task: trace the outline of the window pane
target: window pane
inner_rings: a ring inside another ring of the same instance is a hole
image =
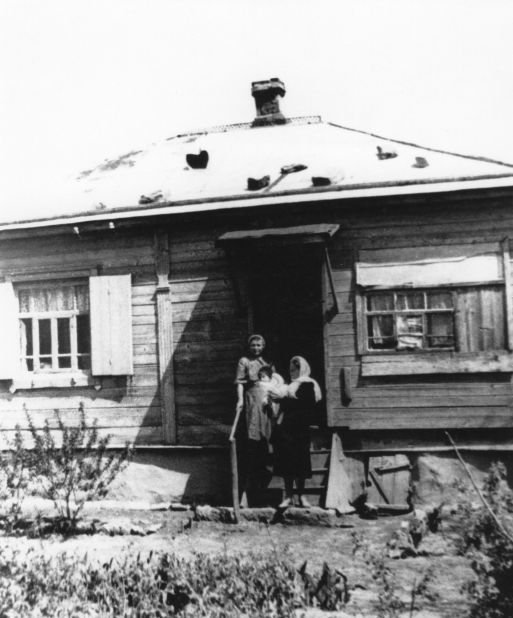
[[[52,311],[68,311],[74,309],[74,291],[73,287],[67,286],[62,288],[51,290],[49,296],[50,294],[51,301],[50,305]]]
[[[71,352],[70,329],[70,318],[57,318],[58,334],[58,354],[68,354]]]
[[[89,311],[89,289],[87,285],[79,285],[75,287],[76,305],[76,309],[80,311]]]
[[[449,292],[427,292],[427,298],[428,308],[432,309],[441,308],[453,308],[453,303],[452,294]]]
[[[422,334],[423,330],[423,326],[422,315],[397,315],[397,330],[398,334],[412,334],[417,333]]]
[[[371,294],[367,296],[367,303],[369,311],[388,311],[393,310],[394,306],[393,301],[393,294]]]
[[[21,313],[26,313],[30,312],[30,290],[26,289],[20,289],[18,292],[19,308]]]
[[[77,321],[77,350],[79,354],[90,354],[90,338],[89,315],[78,315],[76,319]]]
[[[40,362],[40,368],[43,369],[51,369],[52,367],[52,360],[50,356],[41,356],[39,360]]]
[[[51,343],[51,319],[40,319],[39,322],[39,351],[41,355],[51,355],[52,350]]]
[[[394,323],[392,315],[385,315],[381,316],[368,317],[368,321],[369,347],[373,349],[391,349],[395,348]]]
[[[427,314],[428,342],[429,347],[450,347],[454,346],[454,336],[453,317],[452,313],[437,314]]]
[[[413,349],[422,348],[423,344],[423,320],[421,315],[399,315],[397,318],[397,349]]]
[[[401,292],[397,294],[397,310],[424,309],[424,292]]]
[[[50,295],[48,290],[39,288],[33,288],[31,291],[31,311],[40,312],[48,312],[50,309]]]
[[[58,358],[58,362],[59,368],[71,368],[71,356],[61,356]]]
[[[81,370],[89,370],[90,368],[90,355],[84,355],[78,357],[78,368]]]

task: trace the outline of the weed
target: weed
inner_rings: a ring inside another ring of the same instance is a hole
[[[245,557],[220,555],[212,557],[197,553],[190,561],[167,553],[132,556],[128,554],[121,560],[112,560],[102,565],[90,565],[86,557],[79,559],[64,554],[48,558],[33,551],[24,559],[19,554],[0,549],[0,616],[18,617],[43,616],[102,616],[134,618],[163,618],[169,616],[203,616],[211,618],[235,618],[242,615],[252,618],[268,617],[283,618],[292,615],[295,609],[306,607],[304,592],[296,570],[287,556],[277,557],[272,554],[253,554]]]
[[[391,562],[387,556],[388,545],[378,549],[371,546],[361,533],[354,532],[352,536],[353,546],[353,557],[361,556],[377,588],[377,598],[375,610],[378,618],[397,618],[409,609],[409,617],[412,618],[417,608],[416,603],[421,597],[433,601],[438,597],[431,586],[434,575],[434,567],[429,567],[418,577],[413,580],[409,593],[410,598],[408,605],[399,594],[401,589],[395,571],[390,567]]]

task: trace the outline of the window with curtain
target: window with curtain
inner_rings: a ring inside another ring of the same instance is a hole
[[[366,345],[368,351],[381,351],[453,350],[467,352],[505,349],[504,286],[470,286],[460,288],[369,291],[364,294],[364,321],[366,329]]]
[[[68,283],[55,286],[48,284],[20,286],[16,289],[19,313],[21,371],[34,373],[88,371],[91,365],[91,355],[89,309],[89,287],[87,283]]]

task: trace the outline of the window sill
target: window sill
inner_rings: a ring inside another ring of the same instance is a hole
[[[53,388],[72,388],[88,386],[95,386],[97,381],[89,373],[81,372],[75,373],[53,373],[27,374],[16,377],[12,382],[11,391],[26,389]]]
[[[440,374],[504,372],[513,372],[513,353],[504,350],[473,353],[441,352],[420,352],[385,354],[366,354],[362,356],[362,376],[412,375],[421,374]]]

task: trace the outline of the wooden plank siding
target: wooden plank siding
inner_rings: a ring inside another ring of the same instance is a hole
[[[364,210],[358,217],[351,213],[341,224],[342,230],[337,237],[337,246],[330,251],[336,288],[342,310],[330,319],[326,341],[329,351],[328,398],[328,420],[331,425],[364,431],[371,430],[452,428],[513,428],[513,392],[510,374],[478,373],[471,376],[449,375],[425,375],[362,377],[357,341],[357,317],[354,305],[354,264],[359,250],[384,249],[400,249],[419,246],[454,245],[493,241],[500,247],[500,242],[513,226],[513,217],[504,204],[497,204],[495,210],[464,202],[452,202],[449,206],[431,202],[422,208],[399,207],[396,212],[376,213],[370,218]],[[498,349],[507,347],[500,331],[506,320],[504,307],[500,302],[496,290],[462,293],[460,310],[468,309],[468,296],[477,295],[478,315],[472,317],[468,331],[460,336],[466,342],[475,337],[477,349],[485,349],[485,337],[496,340]],[[343,401],[343,367],[351,367],[352,400],[348,403]],[[484,333],[479,324],[484,315],[492,329]]]
[[[329,247],[339,311],[333,316],[330,287],[324,272],[325,350],[328,424],[362,431],[397,428],[496,428],[513,427],[511,374],[444,375],[394,376],[362,378],[356,328],[354,263],[360,250],[438,245],[463,245],[486,241],[500,244],[508,224],[513,230],[513,217],[503,203],[497,202],[497,219],[479,204],[451,199],[450,210],[444,201],[437,203],[436,199],[426,204],[377,208],[373,205],[343,212],[337,207],[316,207],[315,215],[303,212],[298,216],[253,217],[250,224],[227,214],[213,230],[204,225],[174,230],[171,234],[171,280],[174,302],[176,400],[180,442],[191,440],[202,443],[223,438],[228,430],[232,416],[233,398],[232,385],[234,363],[242,351],[247,328],[245,316],[240,316],[226,255],[215,246],[215,240],[222,232],[256,226],[268,227],[320,222],[338,223],[342,228]],[[503,309],[486,302],[480,305],[496,326],[504,319]],[[342,401],[343,368],[350,368],[351,402]],[[499,329],[494,328],[493,335],[502,346]],[[474,333],[482,337],[477,323],[472,325]],[[497,294],[492,291],[483,294],[490,297]]]
[[[234,381],[236,362],[244,350],[247,333],[247,317],[239,305],[226,252],[216,246],[216,240],[226,229],[211,229],[203,227],[170,232],[170,281],[173,305],[174,356],[175,378],[175,397],[178,428],[178,442],[184,444],[226,444],[234,415],[235,393]]]
[[[238,301],[237,281],[225,250],[216,246],[216,239],[227,231],[318,223],[338,223],[341,228],[328,247],[338,308],[335,314],[326,267],[323,274],[324,354],[328,425],[366,433],[413,429],[428,430],[449,428],[472,430],[513,428],[513,391],[510,373],[362,376],[362,360],[357,341],[357,317],[355,307],[355,263],[361,250],[409,248],[419,246],[463,245],[484,242],[499,243],[513,232],[513,212],[506,200],[491,196],[484,202],[457,195],[367,201],[353,206],[339,203],[265,209],[260,213],[222,213],[176,218],[177,224],[165,222],[132,230],[72,234],[56,238],[47,236],[6,240],[0,243],[0,275],[12,280],[29,275],[34,278],[73,271],[132,275],[132,324],[134,376],[102,377],[100,391],[92,387],[8,391],[8,383],[0,382],[0,435],[10,436],[17,422],[24,424],[24,406],[38,425],[48,418],[51,423],[56,408],[68,423],[77,417],[81,402],[89,419],[97,418],[102,431],[110,433],[118,444],[128,436],[141,444],[163,444],[163,435],[159,381],[154,230],[167,229],[169,237],[169,279],[172,317],[174,390],[177,442],[182,445],[224,445],[233,419],[235,396],[233,383],[236,361],[243,352],[248,331],[248,309]],[[481,307],[493,323],[493,337],[503,345],[498,325],[507,318],[504,308],[492,306],[489,298],[498,296],[490,291]],[[484,337],[476,321],[469,336]],[[342,395],[350,378],[351,401]]]
[[[156,322],[154,300],[156,282],[153,249],[153,235],[149,232],[98,233],[78,236],[71,231],[66,236],[50,237],[34,237],[29,240],[7,240],[0,242],[0,276],[17,281],[56,278],[64,278],[77,272],[87,280],[88,272],[107,274],[130,274],[132,278],[131,292],[134,375],[99,378],[99,391],[93,387],[67,388],[47,388],[9,392],[7,382],[0,382],[0,444],[13,436],[15,425],[26,426],[25,408],[36,426],[41,428],[47,419],[52,427],[56,427],[56,409],[66,423],[73,424],[78,418],[80,404],[83,408],[89,423],[96,419],[102,435],[111,434],[112,444],[122,444],[127,440],[142,444],[162,444],[161,405],[158,386],[156,347]]]

